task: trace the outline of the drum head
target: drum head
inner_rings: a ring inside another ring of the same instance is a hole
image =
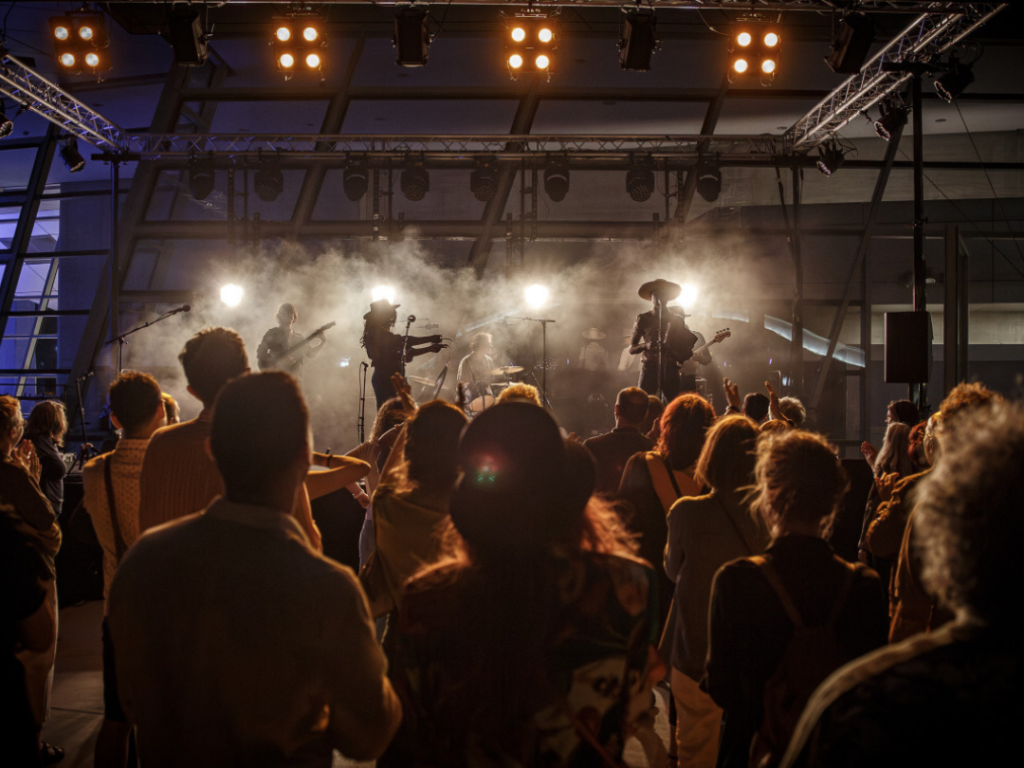
[[[481,413],[488,408],[495,404],[496,398],[489,394],[485,394],[470,401],[467,406],[467,410],[470,414],[475,415]]]

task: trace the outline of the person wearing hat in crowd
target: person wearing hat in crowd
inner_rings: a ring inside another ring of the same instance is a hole
[[[307,341],[302,334],[295,331],[293,327],[298,318],[298,314],[293,304],[283,302],[279,307],[276,314],[278,326],[267,331],[257,349],[258,366],[261,371],[274,368],[286,371],[297,378],[301,378],[302,365],[306,357],[312,357],[319,353],[326,341],[323,331],[317,331]],[[297,344],[319,338],[319,343],[315,346],[305,346],[297,350],[292,350]]]
[[[671,402],[683,389],[681,364],[690,358],[693,349],[700,339],[685,324],[686,313],[666,306],[668,302],[678,297],[682,290],[680,285],[661,279],[657,279],[643,284],[637,292],[641,298],[652,301],[652,310],[637,315],[630,340],[630,353],[634,355],[641,354],[641,371],[638,386],[649,394],[659,394],[659,346],[661,350],[662,379],[661,390],[667,402]],[[693,358],[696,362],[705,365],[711,362],[711,355],[705,351]],[[661,328],[658,316],[659,303],[662,309]]]
[[[590,327],[580,335],[584,341],[580,353],[579,364],[582,369],[588,371],[604,371],[607,366],[607,351],[600,342],[607,335],[595,327]]]
[[[392,375],[396,373],[404,374],[406,362],[419,355],[438,352],[443,348],[441,335],[434,335],[426,337],[400,336],[392,331],[397,318],[397,309],[400,305],[391,303],[388,299],[380,299],[371,303],[369,312],[364,315],[364,331],[360,343],[366,350],[374,370],[371,380],[378,410],[383,403],[397,394],[391,382]]]
[[[637,372],[639,369],[640,358],[632,353],[630,341],[632,336],[632,328],[626,328],[622,335],[622,339],[625,343],[620,355],[618,366],[618,371],[623,372]]]

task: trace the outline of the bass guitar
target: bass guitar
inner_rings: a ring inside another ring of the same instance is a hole
[[[295,344],[283,350],[279,351],[265,350],[263,354],[258,354],[258,366],[261,371],[277,369],[292,370],[296,367],[299,361],[295,361],[285,364],[286,361],[293,357],[295,353],[307,345],[315,338],[324,332],[334,327],[337,323],[332,321],[322,326],[311,334]]]

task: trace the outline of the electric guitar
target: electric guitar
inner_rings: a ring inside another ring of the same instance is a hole
[[[334,327],[337,323],[332,321],[322,326],[311,334],[295,344],[279,352],[274,352],[268,349],[263,355],[258,355],[258,366],[261,371],[276,369],[293,370],[296,366],[297,361],[287,365],[280,364],[291,357],[296,352],[308,344],[320,334]]]
[[[702,353],[716,343],[718,343],[731,336],[731,330],[727,327],[717,332],[712,340],[697,348],[691,350],[689,354],[684,358],[679,361],[682,362]]]

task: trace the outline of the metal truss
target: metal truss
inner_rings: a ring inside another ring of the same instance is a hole
[[[783,140],[787,150],[806,151],[819,145],[866,110],[907,82],[911,76],[908,72],[885,71],[889,65],[912,62],[928,62],[958,43],[1008,5],[1004,3],[962,3],[956,11],[945,15],[926,13],[920,16],[862,67],[859,73],[849,78],[784,133]]]
[[[7,52],[2,51],[0,68],[0,94],[14,100],[23,108],[37,113],[66,132],[95,146],[100,149],[112,152],[122,152],[126,142],[126,134],[121,128],[73,97]]]
[[[666,7],[682,9],[740,11],[745,13],[794,11],[817,12],[835,12],[838,4],[833,0],[721,0],[715,2],[696,0],[648,0],[649,5],[655,8]],[[841,4],[844,11],[854,10],[873,13],[945,13],[962,12],[965,7],[973,4],[968,2],[922,2],[918,0],[856,0]],[[619,0],[500,0],[454,0],[450,3],[440,0],[433,2],[426,1],[424,5],[446,5],[525,6],[536,10],[564,6],[578,8],[591,6],[598,7],[621,7],[629,4]],[[316,5],[365,5],[365,0],[358,2],[354,0],[320,0]],[[375,0],[374,5],[386,7],[409,4],[410,0]],[[281,5],[280,0],[235,0],[234,4],[264,4]],[[196,4],[223,6],[223,0],[198,0]]]
[[[626,159],[634,155],[647,155],[654,158],[705,155],[749,157],[753,155],[774,155],[780,152],[779,137],[770,135],[707,136],[701,135],[557,135],[543,136],[527,134],[515,135],[361,135],[181,134],[127,134],[126,152],[130,159],[184,159],[211,154],[240,158],[279,153],[291,160],[342,159],[349,154],[378,159],[456,159],[488,154],[502,160],[516,160],[564,153],[575,159]]]

